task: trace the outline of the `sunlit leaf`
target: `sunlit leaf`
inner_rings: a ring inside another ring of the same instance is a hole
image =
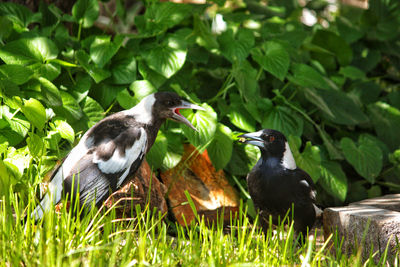
[[[230,160],[232,153],[233,147],[232,132],[229,127],[219,123],[213,139],[209,146],[207,148],[208,153],[212,163],[217,170],[222,169],[227,165]]]
[[[99,5],[97,0],[78,0],[74,5],[72,8],[72,15],[76,20],[77,22],[82,23],[83,27],[87,28],[92,26],[94,22],[95,22],[99,15]]]
[[[348,189],[347,178],[339,163],[335,161],[329,161],[323,160],[321,163],[321,177],[318,182],[329,194],[337,198],[343,202],[346,198],[347,193]]]
[[[349,137],[345,137],[341,139],[340,145],[343,151],[346,159],[355,169],[361,176],[371,183],[374,183],[375,179],[379,174],[382,168],[382,152],[379,146],[374,142],[370,139],[359,139],[357,146]]]

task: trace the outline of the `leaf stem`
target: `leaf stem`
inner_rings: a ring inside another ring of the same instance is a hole
[[[80,41],[82,28],[83,20],[81,20],[79,24],[78,33],[77,37],[78,41]]]
[[[213,98],[208,101],[208,103],[212,103],[218,100],[218,98],[222,95],[224,95],[224,99],[226,97],[226,93],[228,90],[229,89],[234,86],[234,83],[232,83],[233,77],[232,72],[230,72],[227,78],[219,91]]]

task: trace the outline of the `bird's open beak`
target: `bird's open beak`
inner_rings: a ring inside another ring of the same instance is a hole
[[[239,142],[249,144],[260,147],[264,147],[264,142],[262,138],[261,140],[260,133],[261,132],[255,132],[251,133],[243,134],[237,137],[239,137]]]
[[[181,105],[177,106],[172,108],[173,114],[171,118],[176,121],[183,123],[191,128],[196,131],[198,131],[191,123],[190,121],[181,114],[180,114],[179,110],[184,109],[193,109],[205,111],[205,109],[199,106],[183,100],[182,101]]]

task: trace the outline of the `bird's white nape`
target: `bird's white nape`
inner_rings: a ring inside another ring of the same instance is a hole
[[[127,115],[134,116],[136,121],[140,123],[146,124],[150,124],[152,120],[152,109],[154,104],[156,100],[154,94],[151,94],[142,99],[137,105],[130,109],[125,111],[122,111]]]
[[[286,169],[293,170],[297,168],[294,158],[289,146],[288,142],[285,142],[285,149],[282,160],[282,164]]]

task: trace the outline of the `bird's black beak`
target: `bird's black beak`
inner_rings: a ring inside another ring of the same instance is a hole
[[[184,109],[193,109],[205,111],[205,109],[199,106],[186,101],[182,100],[181,105],[171,108],[173,114],[171,118],[176,121],[183,123],[189,127],[196,131],[198,131],[190,122],[190,121],[181,114],[180,114],[179,110]]]
[[[239,137],[239,142],[249,144],[260,147],[264,147],[264,140],[259,136],[261,136],[261,132],[255,132],[251,133],[243,134],[237,137]]]

